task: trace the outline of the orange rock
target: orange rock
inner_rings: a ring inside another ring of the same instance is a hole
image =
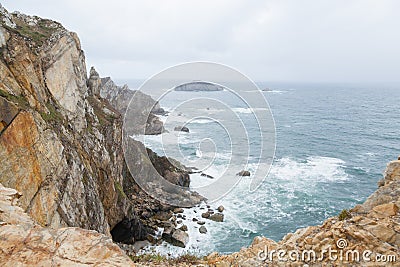
[[[383,215],[385,217],[398,215],[397,214],[399,210],[399,209],[397,205],[393,203],[386,203],[388,204],[383,204],[375,207],[374,209],[373,207],[373,211],[379,214],[379,215]]]

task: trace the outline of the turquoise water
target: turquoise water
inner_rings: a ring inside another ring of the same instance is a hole
[[[207,222],[208,235],[192,235],[190,245],[187,249],[205,254],[211,251],[226,253],[237,251],[244,246],[248,246],[256,235],[261,235],[277,240],[299,228],[319,224],[327,218],[336,215],[342,210],[363,202],[376,188],[376,182],[380,179],[388,161],[395,159],[400,155],[400,121],[398,113],[400,109],[400,87],[392,85],[363,86],[358,85],[261,83],[259,88],[270,87],[273,91],[263,92],[271,107],[276,126],[276,152],[274,162],[270,173],[255,193],[249,193],[248,188],[251,178],[245,178],[225,197],[214,205],[225,205],[225,222],[219,223]],[[199,157],[198,141],[206,137],[214,140],[218,147],[217,158],[208,173],[214,175],[222,171],[229,160],[229,145],[227,137],[217,124],[201,120],[188,124],[191,133],[182,136],[179,146],[185,157]],[[161,105],[168,109],[188,98],[204,96],[227,100],[230,96],[220,92],[180,92],[172,97],[161,100]],[[248,130],[251,147],[255,148],[261,144],[257,138],[257,128],[252,121],[251,113],[233,101],[232,105],[240,115]],[[160,137],[150,137],[145,143],[159,153],[163,153]],[[206,181],[197,175],[192,175],[192,185],[200,185]],[[254,167],[251,163],[257,161],[256,154],[250,151],[250,172]],[[177,249],[165,245],[164,249],[169,251]],[[194,214],[192,210],[186,210],[187,215]]]

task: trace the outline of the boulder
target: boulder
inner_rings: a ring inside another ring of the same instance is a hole
[[[224,210],[224,206],[221,205],[217,208],[218,212],[223,212]]]
[[[172,225],[172,224],[165,226],[162,234],[162,239],[163,239],[168,242],[170,243],[171,241],[172,236],[174,229]]]
[[[154,219],[155,219],[162,221],[167,221],[174,215],[170,212],[161,211],[157,213],[154,217]]]
[[[202,215],[202,218],[209,218],[210,217],[210,213],[208,212],[204,212],[206,213],[202,213],[201,217]]]
[[[150,113],[147,120],[145,130],[145,134],[148,135],[157,135],[162,133],[165,132],[164,126],[161,120],[156,116]]]
[[[199,231],[202,235],[203,234],[207,233],[207,230],[205,226],[201,226],[199,229]]]
[[[179,229],[186,232],[187,230],[188,232],[188,228],[187,225],[182,225]]]
[[[188,128],[184,126],[176,126],[175,128],[174,126],[174,131],[180,131],[189,133],[189,128]]]
[[[175,213],[183,213],[184,212],[183,208],[176,208],[172,211]]]
[[[173,233],[171,237],[171,244],[179,247],[183,247],[184,248],[188,242],[189,241],[189,237],[187,233],[186,232],[179,229],[176,229]]]
[[[164,233],[163,231],[162,237],[165,241],[175,246],[181,247],[185,247],[189,239],[189,237],[187,233],[181,229],[174,229],[174,227],[170,226],[164,228]]]
[[[211,179],[214,179],[214,177],[205,173],[201,173],[201,176],[204,177]]]
[[[221,213],[215,213],[217,214],[212,214],[209,218],[209,219],[214,221],[217,222],[223,222],[224,218],[224,215]]]
[[[236,174],[239,176],[250,176],[250,172],[246,170],[243,170],[238,173]]]

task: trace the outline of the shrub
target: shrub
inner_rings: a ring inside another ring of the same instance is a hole
[[[338,216],[339,221],[341,221],[351,218],[351,214],[350,213],[348,210],[344,209],[345,210],[342,210]]]

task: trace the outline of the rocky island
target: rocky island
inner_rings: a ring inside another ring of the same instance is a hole
[[[400,256],[400,159],[389,163],[377,190],[364,203],[328,219],[319,226],[312,226],[287,234],[279,243],[265,237],[256,237],[250,247],[229,255],[210,254],[206,257],[187,256],[174,260],[156,256],[142,257],[136,256],[131,244],[146,240],[155,244],[165,240],[177,246],[184,246],[189,238],[183,225],[178,227],[177,219],[184,220],[181,208],[163,204],[147,195],[137,184],[128,170],[122,152],[122,115],[133,92],[126,86],[118,86],[109,78],[102,78],[93,67],[87,75],[85,58],[78,36],[67,30],[59,23],[38,17],[9,12],[0,6],[0,229],[0,263],[5,266],[146,266],[281,266],[355,266],[399,266]],[[155,165],[159,174],[172,183],[186,188],[191,184],[187,169],[177,167],[164,157],[159,156],[139,142],[132,139],[132,148],[138,168],[145,171]],[[151,110],[151,115],[143,125],[138,125],[132,131],[146,130],[146,134],[158,134],[163,132],[163,126],[157,115],[164,113],[158,103],[149,96],[139,92],[141,100],[137,104],[137,116],[141,116],[143,109]],[[318,260],[311,256],[293,261],[281,261],[272,251],[313,251],[319,253],[329,248],[339,251],[351,251],[351,260],[325,258]],[[207,211],[202,214],[198,224],[203,226],[205,220],[224,221],[223,207],[218,207],[216,212],[208,207]],[[355,250],[360,252],[371,251],[367,258],[356,258]],[[178,90],[196,91],[199,84],[193,86],[185,85]],[[222,89],[206,84],[206,91],[217,91]],[[150,155],[151,162],[141,157],[144,152]],[[194,192],[191,197],[201,202],[202,198]],[[156,232],[159,228],[163,229],[163,236],[157,236]],[[383,255],[387,258],[385,262],[376,260]],[[200,234],[208,230],[204,227],[199,227]]]
[[[223,87],[213,83],[202,81],[195,81],[187,83],[186,83],[179,85],[174,88],[175,91],[223,91],[224,89]]]

